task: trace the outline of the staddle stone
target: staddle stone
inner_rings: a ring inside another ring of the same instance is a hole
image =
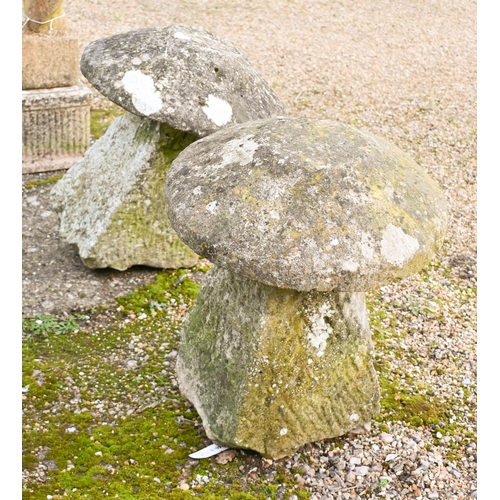
[[[208,438],[230,447],[253,449],[266,457],[279,458],[293,453],[303,444],[341,435],[370,421],[379,409],[379,392],[376,374],[372,364],[372,346],[363,293],[321,292],[299,292],[264,285],[214,265],[207,274],[195,306],[182,329],[177,368],[180,391],[194,406],[200,415]]]
[[[104,135],[90,147],[82,158],[74,164],[52,190],[52,203],[60,218],[60,236],[77,247],[81,259],[89,268],[103,268],[108,267],[124,270],[134,265],[144,265],[161,268],[193,267],[198,260],[198,256],[178,239],[169,222],[164,201],[164,187],[167,170],[178,153],[196,138],[191,134],[178,131],[157,122],[128,113],[116,118]]]
[[[94,41],[85,48],[81,60],[81,71],[93,86],[109,99],[131,113],[165,123],[176,129],[202,136],[208,135],[221,128],[248,121],[286,114],[284,107],[269,85],[249,62],[240,50],[229,42],[207,31],[183,25],[174,25],[166,27],[147,28],[115,35]]]

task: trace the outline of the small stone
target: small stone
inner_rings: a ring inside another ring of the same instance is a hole
[[[222,452],[216,456],[216,463],[223,465],[224,465],[229,462],[232,462],[236,455],[237,451],[234,449],[229,449]]]
[[[341,458],[336,465],[336,468],[340,471],[344,471],[347,465],[347,464],[345,460]]]
[[[135,360],[131,359],[133,360],[128,360],[126,363],[126,368],[129,369],[134,369],[138,367],[138,363],[137,360]]]
[[[394,439],[392,435],[384,432],[380,434],[380,439],[386,443],[391,443]]]
[[[369,467],[365,466],[355,467],[354,472],[357,474],[355,475],[363,476],[367,475],[369,471]]]
[[[392,461],[398,456],[395,454],[391,453],[387,455],[386,454],[385,461],[388,462]]]
[[[353,471],[349,471],[346,476],[346,481],[352,484],[354,484],[356,481],[356,475]]]
[[[183,483],[178,487],[182,490],[189,490],[190,487],[189,484],[185,483]]]
[[[357,457],[353,457],[349,460],[349,464],[352,465],[357,465],[361,464],[361,459]]]

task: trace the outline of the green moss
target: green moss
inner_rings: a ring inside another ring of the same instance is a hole
[[[113,121],[119,116],[126,112],[120,107],[116,105],[111,105],[110,107],[94,109],[91,110],[90,115],[90,133],[94,140],[96,140],[103,136]]]
[[[122,306],[125,312],[142,313],[140,312],[151,313],[162,309],[173,300],[179,304],[181,300],[188,301],[194,300],[197,297],[200,286],[187,276],[187,271],[183,269],[178,270],[167,270],[159,272],[156,277],[154,283],[145,286],[138,289],[124,297],[117,298],[117,302]],[[195,268],[194,271],[202,271],[202,268]]]
[[[78,334],[72,330],[59,335],[51,326],[38,335],[29,330],[23,343],[23,385],[27,390],[23,395],[23,469],[32,474],[43,460],[53,460],[58,469],[49,471],[44,482],[30,481],[23,493],[24,498],[45,500],[48,495],[80,499],[114,497],[137,500],[184,499],[195,497],[207,500],[233,499],[238,500],[276,498],[277,485],[270,485],[261,477],[245,481],[239,467],[249,469],[255,464],[253,455],[239,453],[232,462],[222,466],[216,463],[215,457],[194,463],[189,460],[188,454],[209,444],[197,414],[181,397],[175,385],[175,362],[165,366],[165,353],[178,348],[179,319],[170,313],[181,303],[190,307],[199,287],[186,276],[186,270],[160,272],[155,282],[138,290],[122,302],[128,311],[148,311],[152,300],[166,305],[144,319],[124,322],[123,316],[108,321],[105,327],[98,327],[108,316],[99,311],[80,324]],[[122,365],[132,354],[129,346],[140,339],[156,348],[148,350],[148,362],[131,370]],[[281,483],[288,487],[285,499],[292,494],[294,482],[286,477],[285,468],[279,465],[275,467]],[[191,486],[187,492],[178,488],[181,477]],[[109,412],[121,404],[128,410],[119,415]],[[206,475],[210,481],[200,486],[196,479],[198,475]],[[75,398],[74,388],[78,388],[78,404],[70,402]],[[297,492],[298,499],[305,500],[310,495]],[[98,411],[95,406],[103,403],[106,407]],[[73,427],[77,432],[66,432]]]
[[[24,189],[30,189],[41,186],[55,183],[60,180],[63,176],[63,174],[57,174],[59,175],[55,175],[43,180],[29,182],[24,185],[23,186]]]

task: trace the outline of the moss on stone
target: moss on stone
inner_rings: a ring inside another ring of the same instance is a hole
[[[244,481],[239,467],[250,469],[255,462],[253,456],[239,452],[232,463],[218,465],[214,457],[191,463],[188,454],[209,444],[197,414],[180,395],[175,384],[175,362],[165,365],[166,353],[178,349],[178,334],[180,326],[179,306],[190,306],[196,296],[198,286],[187,277],[184,270],[160,272],[156,282],[137,290],[126,299],[119,299],[125,313],[146,311],[146,318],[133,320],[120,314],[110,317],[103,311],[87,313],[88,320],[80,320],[79,333],[46,331],[43,335],[26,330],[23,342],[23,387],[28,389],[23,394],[23,470],[31,474],[45,461],[54,461],[57,469],[48,471],[44,481],[30,481],[23,491],[23,499],[46,500],[48,495],[76,500],[118,497],[131,500],[189,499],[194,495],[203,500],[237,500],[274,498],[279,484],[268,484],[262,475]],[[132,354],[130,344],[141,339],[148,345],[148,361],[134,369],[126,369],[123,364]],[[309,499],[309,492],[294,490],[293,478],[279,480],[289,488],[284,498],[289,498],[293,490],[300,500]],[[120,417],[108,411],[121,405],[131,410]],[[187,492],[178,488],[181,475],[191,487]],[[199,474],[209,477],[207,484],[196,486],[196,479]],[[284,466],[276,464],[274,468],[283,478],[287,477]],[[79,389],[79,404],[71,402],[75,398],[74,387]],[[150,305],[157,302],[166,306],[150,309]],[[66,429],[75,427],[76,432],[68,433]],[[100,403],[105,405],[100,411],[95,407]],[[154,387],[162,389],[160,393],[155,392]]]
[[[279,458],[290,454],[305,443],[341,435],[371,419],[378,409],[378,387],[371,357],[371,343],[365,326],[356,324],[356,316],[344,314],[352,295],[320,292],[303,293],[263,285],[219,268],[213,267],[182,334],[178,365],[179,384],[184,394],[199,411],[209,436],[216,441],[230,446],[255,450],[267,457]],[[308,339],[308,332],[314,332],[314,327],[330,331],[324,338],[324,347]],[[319,321],[324,327],[314,326]]]

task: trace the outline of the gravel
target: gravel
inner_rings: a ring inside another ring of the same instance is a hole
[[[344,438],[340,449],[327,440],[305,446],[299,453],[278,462],[301,471],[294,473],[296,484],[311,492],[313,499],[385,498],[390,499],[476,499],[477,461],[475,444],[470,438],[476,431],[477,375],[476,351],[476,2],[466,0],[439,2],[432,0],[363,0],[347,2],[264,0],[247,1],[159,0],[66,0],[64,8],[83,49],[91,40],[133,29],[181,23],[206,29],[224,37],[240,48],[278,94],[291,115],[339,120],[388,139],[409,154],[441,185],[447,197],[451,214],[448,238],[433,264],[423,273],[380,289],[381,300],[395,322],[380,325],[408,335],[386,339],[395,346],[378,353],[393,373],[403,373],[409,391],[416,390],[415,382],[433,388],[434,396],[449,402],[450,420],[457,430],[451,435],[444,435],[424,426],[416,428],[402,421],[386,422],[387,428],[373,422],[371,429]],[[92,271],[84,267],[74,250],[57,237],[57,219],[49,203],[49,185],[23,190],[23,315],[56,314],[112,303],[115,297],[152,280],[157,270],[135,268],[122,273],[111,270]],[[132,345],[130,357],[122,361],[131,371],[141,359]],[[52,466],[41,458],[37,473],[43,477]],[[274,461],[261,461],[272,483]],[[50,174],[23,174],[23,184]],[[96,91],[94,106],[107,103]],[[459,456],[447,458],[451,449]]]

